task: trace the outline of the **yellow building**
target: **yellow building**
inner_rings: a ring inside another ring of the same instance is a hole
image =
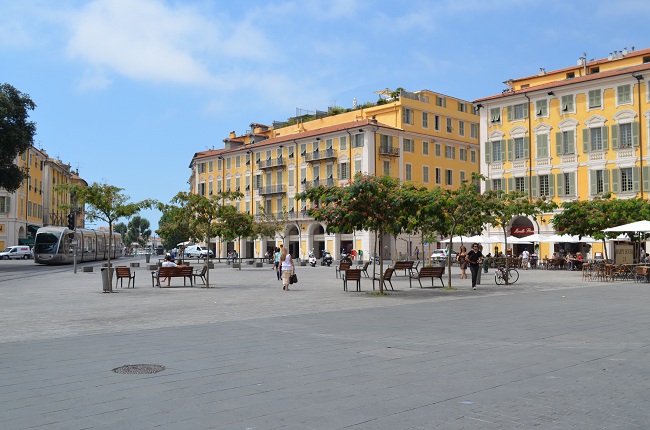
[[[611,192],[618,198],[646,197],[650,191],[650,175],[648,150],[648,126],[650,90],[646,79],[650,78],[650,49],[636,51],[616,51],[606,58],[595,60],[579,59],[576,65],[553,71],[541,69],[536,75],[505,81],[507,87],[502,93],[473,101],[480,114],[481,138],[482,142],[481,173],[488,178],[486,188],[524,191],[534,198],[547,195],[557,203],[579,199],[590,199],[602,193]],[[511,233],[523,236],[537,231],[536,220],[540,225],[540,233],[555,233],[548,224],[550,215],[537,220],[522,217],[512,220]],[[591,253],[602,251],[601,245],[572,244],[541,243],[539,253],[541,257],[560,251]]]
[[[428,187],[456,188],[479,169],[479,123],[471,104],[466,101],[425,90],[411,93],[406,91],[393,92],[387,89],[379,92],[379,102],[344,110],[339,108],[293,117],[286,123],[274,123],[273,127],[252,122],[249,131],[241,135],[231,132],[223,149],[195,153],[189,166],[192,170],[190,181],[192,192],[207,196],[226,191],[241,191],[245,196],[240,202],[227,202],[259,218],[264,214],[287,221],[285,229],[275,237],[226,245],[220,249],[216,242],[210,246],[223,256],[231,249],[236,249],[242,257],[262,257],[267,249],[282,243],[288,245],[293,256],[305,258],[312,248],[318,257],[324,248],[337,257],[341,249],[363,251],[365,255],[374,249],[373,236],[367,232],[355,232],[351,234],[327,234],[326,226],[306,216],[306,202],[296,202],[293,196],[309,187],[325,184],[343,185],[357,172],[390,176]],[[390,255],[413,254],[416,247],[423,251],[422,244],[414,237],[393,241],[386,236],[381,244]]]

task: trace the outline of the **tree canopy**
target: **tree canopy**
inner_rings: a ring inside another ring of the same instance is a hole
[[[0,85],[0,187],[11,193],[18,189],[28,174],[28,170],[19,168],[15,162],[16,157],[26,151],[33,143],[33,139],[36,132],[36,124],[29,120],[29,111],[34,110],[36,106],[29,96],[19,91],[7,83]]]

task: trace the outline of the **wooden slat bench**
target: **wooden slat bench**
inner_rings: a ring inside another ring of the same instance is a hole
[[[420,271],[415,274],[410,275],[409,278],[410,288],[411,286],[412,279],[417,279],[420,284],[421,288],[423,288],[421,281],[422,278],[431,278],[432,286],[433,288],[434,284],[434,278],[440,279],[443,289],[445,286],[442,277],[444,275],[445,269],[444,267],[422,267]]]
[[[345,271],[351,268],[351,263],[346,261],[341,261],[337,267],[336,265],[336,269],[335,272],[337,279],[340,275],[342,278],[345,272]]]
[[[182,277],[184,282],[184,287],[188,278],[190,282],[190,286],[193,286],[193,271],[192,267],[188,266],[179,266],[177,267],[162,267],[157,271],[152,272],[152,287],[156,286],[161,287],[160,278],[165,278]]]
[[[414,261],[397,261],[393,267],[394,270],[396,271],[400,270],[404,270],[404,276],[413,275],[413,269]]]
[[[130,268],[126,266],[115,266],[116,282],[116,288],[119,280],[120,284],[120,287],[123,288],[123,279],[128,279],[127,289],[131,285],[131,281],[133,281],[133,289],[135,285],[135,272],[131,273]]]
[[[386,287],[386,282],[387,280],[392,290],[394,290],[394,289],[392,285],[391,279],[394,272],[394,269],[389,267],[384,272],[383,277],[378,274],[374,275],[374,280],[377,280],[384,283],[384,287]],[[373,291],[374,289],[374,281],[373,283]]]
[[[352,281],[356,282],[356,291],[360,293],[361,272],[363,271],[360,269],[352,269],[348,268],[342,276],[344,285],[344,291],[348,291],[347,286],[348,281]]]

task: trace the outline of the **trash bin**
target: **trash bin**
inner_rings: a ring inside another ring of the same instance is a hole
[[[101,276],[102,280],[103,292],[106,293],[111,292],[110,284],[110,280],[109,273],[109,269],[106,267],[102,267],[101,270]],[[110,271],[113,272],[114,268],[111,267]]]
[[[145,253],[145,257],[146,263],[150,263],[151,254],[149,253],[147,253],[146,255]]]

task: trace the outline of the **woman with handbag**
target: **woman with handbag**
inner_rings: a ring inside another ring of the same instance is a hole
[[[290,278],[295,272],[295,268],[293,260],[291,256],[288,252],[288,247],[283,247],[280,255],[281,273],[282,274],[283,290],[289,290]]]

